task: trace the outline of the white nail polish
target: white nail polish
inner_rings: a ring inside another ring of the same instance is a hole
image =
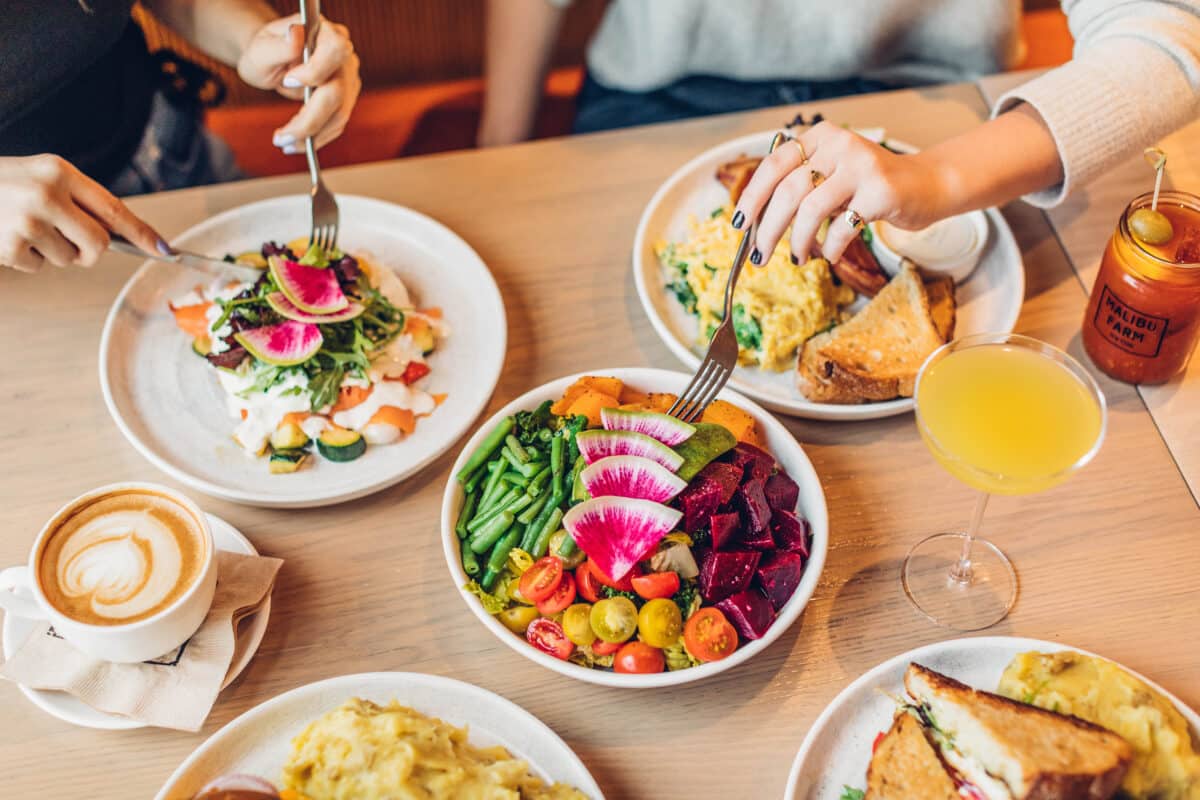
[[[301,88],[303,84],[298,79],[288,76],[282,79],[282,86],[290,89]]]
[[[283,153],[289,155],[295,155],[301,153],[301,149],[298,145],[292,144],[286,146],[282,148]]]

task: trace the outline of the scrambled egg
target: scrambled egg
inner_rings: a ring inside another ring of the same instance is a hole
[[[835,285],[827,261],[816,257],[798,266],[791,264],[787,231],[763,266],[745,265],[734,292],[733,324],[739,340],[740,362],[777,372],[794,368],[797,351],[808,338],[842,321],[842,309],[855,300],[855,293],[846,285]],[[687,311],[698,317],[698,342],[704,346],[723,317],[725,285],[742,232],[731,228],[728,210],[720,209],[705,220],[690,219],[688,239],[681,243],[657,243],[655,250],[667,273],[667,289],[675,294]]]
[[[1050,654],[1031,652],[1017,655],[1003,672],[998,691],[1007,697],[1078,717],[1109,729],[1126,739],[1134,750],[1134,758],[1121,788],[1133,798],[1160,800],[1200,800],[1200,759],[1191,740],[1187,721],[1168,699],[1110,661],[1069,651]]]
[[[529,773],[528,765],[501,747],[476,748],[467,741],[467,731],[393,702],[385,707],[355,697],[312,723],[293,741],[291,754],[283,769],[284,796],[320,800],[587,800],[580,791],[561,784],[549,786]]]

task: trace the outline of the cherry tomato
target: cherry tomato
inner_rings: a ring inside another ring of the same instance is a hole
[[[574,602],[576,595],[576,583],[571,573],[565,572],[553,593],[536,604],[536,610],[544,616],[552,616],[565,609]]]
[[[667,571],[635,576],[630,579],[634,591],[642,598],[648,600],[660,598],[670,598],[679,591],[681,583],[678,573],[671,571]]]
[[[602,599],[600,591],[601,584],[590,561],[585,561],[576,568],[575,572],[578,594],[590,603],[594,603]]]
[[[589,619],[592,627],[599,638],[612,643],[628,641],[634,634],[637,627],[638,610],[632,601],[623,596],[601,599],[591,609]]]
[[[500,621],[510,630],[518,634],[523,634],[533,620],[537,619],[539,615],[536,609],[529,606],[519,605],[503,610],[497,615]]]
[[[603,584],[619,591],[628,592],[634,591],[632,583],[632,578],[643,574],[641,569],[636,563],[627,575],[620,580],[616,581],[609,577],[595,564],[591,562],[591,570],[599,582]]]
[[[535,620],[530,624],[525,633],[527,640],[536,648],[562,660],[566,660],[574,650],[574,646],[566,637],[562,627],[556,622],[550,619],[542,617]]]
[[[665,658],[662,650],[639,641],[633,641],[623,645],[617,653],[614,662],[613,668],[616,673],[637,674],[659,673],[665,669]]]
[[[522,574],[519,584],[520,593],[528,601],[535,604],[545,599],[555,592],[562,580],[563,572],[562,560],[553,556],[545,556],[537,561]]]
[[[886,737],[886,732],[882,731],[878,733],[873,741],[872,748],[873,755],[877,750],[880,744]]]
[[[423,363],[413,361],[406,366],[401,378],[402,382],[406,384],[412,384],[429,374],[431,370],[429,366]]]
[[[624,642],[606,642],[601,639],[596,639],[592,644],[592,650],[595,655],[600,656],[615,654],[623,646]]]
[[[705,662],[716,661],[726,657],[736,650],[738,643],[737,631],[728,621],[720,610],[714,607],[706,607],[698,610],[688,619],[684,628],[684,640],[687,650],[697,659]]]
[[[683,625],[682,615],[678,606],[671,600],[663,598],[656,598],[646,602],[639,611],[637,623],[640,637],[645,643],[655,648],[662,648],[672,646],[678,641]]]
[[[575,644],[581,646],[593,644],[596,640],[595,634],[591,627],[589,616],[590,615],[591,605],[587,603],[578,603],[570,606],[564,613],[561,624],[567,637]]]

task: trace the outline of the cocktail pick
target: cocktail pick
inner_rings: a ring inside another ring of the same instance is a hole
[[[1155,170],[1156,174],[1151,210],[1157,211],[1157,204],[1158,200],[1167,157],[1164,151],[1156,147],[1150,147],[1145,149],[1143,154],[1148,164]]]

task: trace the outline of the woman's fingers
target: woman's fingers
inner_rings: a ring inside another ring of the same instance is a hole
[[[286,73],[302,60],[304,41],[304,31],[297,14],[275,20],[263,26],[250,41],[239,60],[237,67],[239,75],[246,83],[261,89],[278,89]]]
[[[770,198],[776,187],[787,175],[801,165],[802,159],[801,150],[791,141],[784,143],[763,159],[739,198],[733,218],[735,228],[741,228],[750,221],[756,219]]]
[[[817,232],[821,224],[829,217],[842,208],[853,193],[853,181],[847,173],[837,171],[809,193],[800,204],[794,217],[790,242],[793,254],[799,258],[807,258],[815,249]]]
[[[91,267],[100,259],[108,245],[110,235],[94,218],[71,201],[69,208],[54,216],[53,221],[58,230],[72,245],[75,251],[73,260],[69,262],[82,267]]]
[[[18,271],[28,273],[35,273],[41,270],[45,260],[43,256],[35,250],[27,243],[23,243],[6,255],[0,255],[0,263],[5,263],[12,268]]]
[[[76,262],[78,252],[73,244],[47,220],[39,218],[30,221],[30,223],[22,233],[32,249],[42,256],[45,260],[58,267],[65,267]]]
[[[141,249],[148,252],[170,253],[169,247],[156,231],[138,217],[121,201],[92,179],[72,168],[73,172],[68,183],[69,194],[81,208],[97,220],[107,230],[122,236]],[[107,246],[107,235],[103,244]]]
[[[309,137],[316,137],[326,125],[342,110],[345,97],[344,87],[340,83],[334,82],[323,85],[314,90],[309,100],[290,121],[275,134],[275,141],[284,143],[284,153],[299,153],[302,148],[302,140]]]
[[[777,244],[794,217],[804,198],[813,191],[818,181],[814,173],[814,166],[810,163],[799,166],[784,178],[776,187],[767,206],[762,215],[757,232],[755,244],[758,251],[766,256],[774,252]],[[807,255],[793,251],[792,259],[795,264],[797,257]]]
[[[295,88],[305,86],[318,87],[325,83],[341,70],[354,51],[346,27],[339,24],[323,21],[317,37],[317,42],[307,62],[292,68],[282,80],[282,85],[287,88]]]

